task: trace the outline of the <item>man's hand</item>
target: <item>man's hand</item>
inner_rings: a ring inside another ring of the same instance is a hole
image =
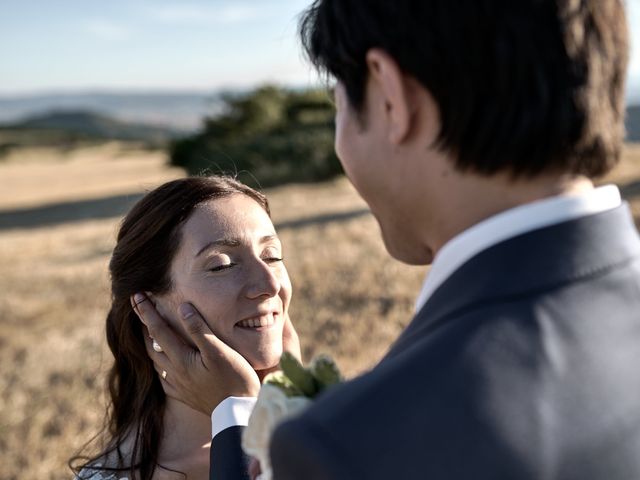
[[[149,299],[142,294],[136,294],[132,299],[132,305],[139,318],[146,325],[150,337],[146,343],[148,353],[162,379],[162,384],[167,395],[177,399],[209,416],[220,402],[230,396],[257,396],[260,388],[260,382],[258,376],[246,359],[215,336],[196,309],[189,304],[182,304],[179,309],[180,318],[186,330],[195,344],[195,349],[185,344],[171,329],[158,313]],[[153,338],[161,347],[163,352],[158,352],[153,349]],[[294,342],[298,340],[294,330]]]

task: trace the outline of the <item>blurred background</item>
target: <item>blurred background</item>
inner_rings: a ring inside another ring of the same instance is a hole
[[[343,175],[333,149],[333,108],[323,82],[304,61],[296,34],[298,16],[310,0],[190,0],[111,0],[105,3],[82,0],[0,0],[0,353],[0,479],[68,479],[67,459],[99,430],[105,412],[104,375],[112,361],[103,338],[103,326],[109,303],[108,261],[121,217],[145,192],[170,179],[201,172],[238,174],[241,180],[265,188],[285,250],[285,260],[295,287],[291,313],[299,331],[305,359],[322,352],[331,353],[350,376],[374,365],[408,321],[426,269],[398,264],[385,253],[375,221]],[[627,0],[633,43],[627,103],[627,142],[622,163],[605,181],[618,183],[640,223],[640,145],[640,87],[640,0]]]

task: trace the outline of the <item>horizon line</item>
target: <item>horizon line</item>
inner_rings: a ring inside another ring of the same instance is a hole
[[[181,94],[197,93],[206,94],[231,91],[248,91],[271,85],[283,88],[299,89],[304,88],[321,88],[324,84],[321,82],[304,84],[301,82],[289,82],[266,81],[248,85],[226,86],[214,86],[210,87],[198,86],[150,86],[146,87],[134,86],[129,87],[125,86],[98,86],[76,87],[55,87],[37,88],[25,90],[0,90],[0,98],[5,99],[25,97],[30,97],[73,94],[74,95],[97,94],[170,94],[174,93]]]
[[[48,88],[38,88],[26,90],[14,90],[0,91],[0,100],[17,100],[27,98],[42,97],[60,95],[168,95],[176,94],[181,95],[196,94],[207,95],[229,92],[242,92],[254,90],[266,86],[274,86],[287,89],[323,88],[323,82],[319,81],[314,84],[309,83],[305,85],[301,83],[269,81],[265,81],[249,85],[207,87],[199,86],[186,86],[182,87],[172,86],[151,86],[145,87],[133,86],[129,87],[123,86],[54,87]],[[640,85],[634,85],[626,90],[625,106],[640,106]]]

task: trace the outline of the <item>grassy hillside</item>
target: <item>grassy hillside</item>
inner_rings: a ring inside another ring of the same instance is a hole
[[[116,143],[100,147],[87,147],[61,156],[61,152],[40,150],[27,162],[17,159],[0,164],[3,187],[0,191],[0,388],[0,462],[3,480],[43,479],[68,480],[71,475],[64,464],[71,453],[98,430],[104,411],[103,375],[111,360],[103,339],[103,326],[109,298],[107,266],[120,216],[143,191],[184,173],[177,169],[167,169],[161,154],[128,149]],[[347,180],[343,178],[331,182],[305,186],[293,185],[267,191],[285,250],[285,259],[295,288],[291,313],[301,336],[305,358],[320,352],[331,352],[350,376],[373,366],[411,317],[414,300],[426,270],[400,264],[385,254],[376,223]],[[633,207],[637,222],[640,218],[640,147],[628,147],[623,163],[607,180],[619,182]]]

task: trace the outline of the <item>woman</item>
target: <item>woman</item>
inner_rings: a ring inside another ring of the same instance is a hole
[[[74,470],[81,479],[106,480],[127,478],[145,480],[170,478],[207,479],[209,467],[210,422],[207,416],[166,395],[160,378],[146,352],[145,341],[150,341],[131,306],[130,297],[136,292],[145,291],[157,309],[179,333],[183,333],[175,312],[181,303],[190,302],[201,313],[214,333],[248,360],[260,378],[277,366],[282,352],[282,333],[291,295],[291,284],[282,260],[282,247],[272,224],[267,200],[264,195],[233,179],[219,176],[180,179],[165,184],[148,194],[134,206],[122,223],[110,264],[112,287],[112,305],[106,321],[107,339],[115,360],[108,379],[111,406],[107,415],[107,434],[101,452],[91,457],[76,457],[73,461],[83,460]]]

